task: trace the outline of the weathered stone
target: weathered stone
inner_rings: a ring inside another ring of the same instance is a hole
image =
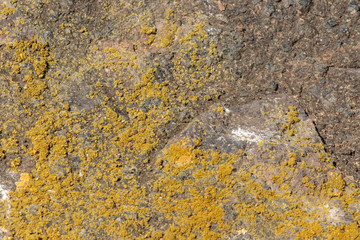
[[[351,198],[360,190],[349,184],[360,180],[359,88],[359,1],[263,0],[225,1],[160,1],[78,0],[36,1],[2,1],[0,28],[0,98],[1,102],[0,115],[0,199],[12,202],[12,208],[0,213],[7,230],[1,228],[0,238],[7,236],[15,239],[42,238],[63,238],[134,239],[138,238],[165,239],[183,238],[216,239],[292,239],[334,238],[349,239],[358,233],[358,199]],[[157,153],[173,138],[179,137],[179,132],[193,138],[186,146],[194,152],[178,151],[157,163]],[[208,155],[205,149],[223,153],[219,163],[206,161],[219,157]],[[299,122],[289,124],[289,116],[298,111]],[[33,178],[30,182],[20,181],[22,172]],[[293,96],[266,97],[276,91]],[[339,169],[347,183],[343,190],[342,180],[333,166]],[[45,59],[45,75],[36,66]],[[321,136],[317,136],[311,121],[315,122]],[[288,104],[297,106],[297,110],[288,110]],[[305,116],[296,102],[306,109]],[[331,172],[336,177],[331,181]],[[244,155],[237,152],[244,149]]]
[[[312,185],[314,190],[321,186],[326,186],[323,181],[337,174],[326,162],[321,154],[315,154],[314,146],[321,146],[321,141],[313,123],[301,108],[292,98],[285,95],[274,95],[247,104],[229,108],[219,105],[213,105],[210,110],[197,117],[178,135],[171,139],[160,155],[164,157],[164,166],[169,166],[170,162],[166,162],[167,151],[173,146],[184,140],[195,142],[201,139],[199,149],[228,154],[236,154],[239,150],[244,152],[244,157],[235,162],[233,174],[245,173],[255,166],[257,170],[252,173],[251,180],[261,185],[264,190],[283,194],[282,180],[286,182],[288,197],[301,198],[302,209],[308,217],[324,210],[318,217],[309,217],[314,221],[319,221],[325,226],[353,224],[354,219],[350,212],[341,207],[341,200],[329,199],[318,193],[309,194]],[[270,211],[275,206],[292,209],[292,203],[285,200],[267,200],[264,207]],[[250,236],[257,238],[265,237],[261,233],[265,231],[261,225],[253,226],[251,230],[247,229],[247,223],[239,226],[244,228],[244,233],[250,231]],[[235,219],[247,222],[242,218],[236,218],[238,213],[233,211],[231,206],[224,205],[225,212],[224,219],[231,221]],[[268,229],[266,239],[282,239],[272,231]],[[186,176],[190,176],[199,168],[195,166],[186,170]],[[241,197],[241,201],[254,201],[252,194]],[[342,190],[338,189],[328,193],[337,196]],[[233,188],[242,191],[241,184]],[[300,167],[305,161],[309,168]],[[321,169],[321,173],[309,169]],[[189,178],[177,178],[182,182]],[[190,164],[190,157],[187,162],[181,164]],[[270,225],[274,230],[277,225]],[[302,230],[300,226],[295,232]],[[220,166],[214,166],[215,171]],[[232,195],[235,199],[240,196]],[[291,133],[287,133],[291,127]],[[185,192],[184,198],[188,197]],[[291,120],[291,116],[296,118]],[[238,239],[238,235],[233,239]],[[296,108],[296,117],[294,112]]]

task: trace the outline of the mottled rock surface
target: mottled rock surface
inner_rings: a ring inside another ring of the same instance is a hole
[[[174,178],[173,182],[185,189],[191,185],[197,186],[196,181],[202,182],[202,190],[205,194],[209,187],[223,192],[230,191],[229,199],[219,201],[225,211],[224,220],[229,220],[233,232],[230,239],[291,239],[295,238],[306,239],[314,236],[325,237],[339,237],[331,231],[343,224],[349,228],[349,235],[341,237],[357,237],[357,227],[353,228],[360,210],[356,208],[357,197],[347,203],[345,195],[355,196],[352,187],[347,187],[339,172],[333,166],[328,155],[324,151],[324,147],[312,121],[291,97],[284,95],[275,95],[243,105],[227,108],[218,104],[194,119],[180,134],[172,138],[160,155],[162,160],[161,165],[164,169],[165,177],[161,174],[160,180],[169,176]],[[188,191],[175,191],[177,199],[191,199]],[[173,147],[173,145],[191,146],[189,153]],[[225,154],[225,161],[213,162],[218,155]],[[208,151],[212,152],[205,161],[199,161]],[[332,230],[328,232],[320,232],[324,227]],[[220,186],[224,180],[231,186]],[[178,172],[171,170],[171,166],[179,168]],[[174,222],[175,225],[181,226],[182,222]],[[349,180],[353,177],[343,176]],[[350,204],[355,212],[349,209]]]
[[[136,0],[71,0],[57,1],[35,0],[0,0],[0,217],[1,235],[14,239],[254,239],[312,239],[317,238],[358,239],[359,153],[360,140],[359,113],[359,70],[360,14],[359,1],[330,1],[292,0],[273,1],[247,0],[144,1]]]

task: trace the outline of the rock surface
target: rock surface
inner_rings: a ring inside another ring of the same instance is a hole
[[[359,70],[360,14],[358,1],[338,1],[284,0],[280,1],[236,0],[180,1],[96,0],[34,1],[0,0],[0,200],[0,235],[15,239],[164,239],[188,238],[222,239],[312,239],[317,238],[354,239],[358,237],[358,201],[360,128],[359,123]]]
[[[313,123],[293,99],[285,95],[275,95],[243,105],[227,108],[220,105],[215,105],[192,121],[180,134],[172,138],[160,155],[161,167],[165,169],[158,181],[167,182],[162,179],[173,178],[173,184],[179,186],[171,196],[174,202],[187,200],[190,206],[196,197],[189,194],[191,186],[197,188],[200,193],[206,195],[209,188],[216,192],[226,192],[225,197],[217,202],[225,211],[222,219],[230,225],[230,239],[291,239],[295,238],[306,239],[316,236],[321,237],[339,237],[333,231],[341,225],[349,229],[348,235],[341,235],[345,238],[357,237],[358,231],[354,224],[360,211],[356,207],[359,197],[353,198],[354,203],[346,202],[346,196],[353,196],[354,190],[346,186],[341,174],[331,164]],[[175,214],[171,218],[179,220],[172,223],[180,227],[184,224],[186,229],[186,220],[180,219]],[[350,204],[355,212],[348,211]],[[168,191],[168,187],[164,184],[163,189]],[[211,231],[218,230],[214,225]],[[211,214],[205,210],[202,214]],[[220,185],[223,181],[227,185]]]

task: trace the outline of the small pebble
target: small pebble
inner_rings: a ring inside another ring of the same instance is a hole
[[[329,20],[328,22],[326,22],[324,26],[327,28],[331,28],[336,26],[337,25],[337,21],[333,19]]]

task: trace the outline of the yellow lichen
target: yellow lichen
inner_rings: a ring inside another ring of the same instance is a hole
[[[31,175],[28,173],[21,173],[20,177],[20,181],[18,182],[16,182],[17,189],[18,188],[24,188],[30,180],[31,179]]]
[[[174,9],[167,9],[165,13],[165,19],[169,20],[173,18],[174,18]]]
[[[178,166],[183,166],[190,163],[191,159],[190,156],[184,155],[182,156],[174,163]]]
[[[218,107],[211,109],[214,111],[218,112],[222,114],[225,112],[224,108],[219,105],[216,106]]]
[[[334,173],[330,178],[328,182],[323,185],[323,193],[327,195],[329,197],[337,197],[342,196],[343,192],[345,188],[346,184],[341,175],[342,174]]]
[[[21,158],[17,158],[11,161],[11,166],[12,168],[16,168],[16,167],[20,166],[21,162]]]
[[[287,166],[292,166],[296,165],[297,155],[296,153],[292,152],[288,155],[290,155],[290,157],[287,164],[289,165]]]
[[[46,59],[43,59],[39,61],[35,61],[34,64],[34,68],[36,72],[38,77],[41,78],[43,78],[44,77],[47,70],[47,64],[45,60]]]
[[[1,17],[1,19],[7,19],[7,17],[14,14],[15,12],[15,8],[10,6],[6,6],[3,2],[3,4],[1,4],[3,8],[0,10],[0,14],[5,16]]]
[[[35,81],[37,82],[32,82],[26,85],[25,89],[28,94],[33,97],[36,97],[41,95],[47,88],[47,86],[45,82],[41,81]]]
[[[287,113],[281,116],[285,140],[258,143],[259,151],[265,151],[259,164],[252,164],[258,158],[240,149],[234,155],[207,149],[201,138],[185,139],[169,145],[157,155],[166,142],[162,135],[173,134],[168,127],[177,120],[173,110],[179,108],[191,112],[196,104],[209,106],[208,100],[216,100],[220,94],[211,85],[215,82],[225,82],[229,79],[221,64],[208,64],[208,59],[217,58],[216,44],[209,42],[202,22],[183,32],[184,27],[171,23],[175,11],[169,9],[165,14],[166,19],[164,33],[149,25],[142,25],[140,32],[148,37],[146,43],[154,46],[145,46],[140,42],[130,43],[130,51],[113,46],[105,49],[100,45],[91,47],[85,57],[75,58],[66,53],[52,66],[49,47],[35,37],[30,40],[15,40],[3,49],[12,58],[4,59],[0,67],[3,72],[10,70],[8,79],[24,79],[17,82],[8,80],[11,87],[2,89],[4,99],[13,99],[12,108],[3,114],[2,133],[0,157],[6,159],[21,156],[23,160],[31,158],[35,165],[31,173],[26,176],[21,175],[15,191],[11,192],[9,198],[10,208],[1,212],[1,223],[13,239],[74,239],[91,238],[124,239],[223,239],[246,233],[261,239],[277,234],[277,238],[297,238],[301,239],[326,238],[350,239],[357,236],[359,216],[352,213],[353,223],[335,227],[329,219],[319,223],[319,213],[307,207],[307,193],[322,201],[313,203],[316,209],[320,209],[328,202],[319,195],[329,196],[347,206],[356,202],[357,190],[346,191],[346,182],[335,173],[325,185],[317,177],[318,169],[306,164],[310,160],[308,154],[301,154],[302,165],[297,164],[298,156],[294,151],[279,160],[276,151],[277,145],[290,144],[292,149],[301,146],[317,153],[320,159],[327,159],[322,145],[314,144],[309,139],[297,139],[299,117],[295,107],[289,107]],[[157,73],[159,63],[142,60],[150,53],[147,48],[157,47],[158,39],[161,47],[167,47],[176,54],[171,63],[172,82],[160,79]],[[75,79],[86,79],[91,92],[85,109],[77,110],[76,88],[72,88]],[[75,28],[68,23],[62,23],[59,31],[71,30],[75,33],[91,34],[91,30],[77,24]],[[304,186],[294,187],[294,176],[298,176],[301,171]],[[181,35],[180,50],[173,45]],[[99,72],[95,79],[89,77],[88,72]],[[102,1],[99,6],[110,12],[109,7]],[[224,109],[218,105],[215,110],[223,115]],[[324,175],[328,176],[326,165],[321,165]],[[298,196],[298,190],[307,188],[305,194]],[[55,36],[53,47],[56,48],[59,36]],[[108,75],[115,76],[114,82],[109,81]],[[16,139],[26,138],[27,145]],[[270,112],[266,112],[273,119],[277,118]],[[138,25],[137,20],[132,27],[136,29]],[[138,20],[136,13],[131,17]],[[208,53],[204,58],[201,51]],[[25,91],[14,90],[24,87]],[[46,1],[41,1],[47,9]],[[145,53],[137,55],[135,51]]]
[[[155,38],[155,34],[157,33],[157,29],[155,27],[151,27],[147,25],[142,25],[140,31],[142,33],[148,35],[148,39],[145,43],[146,45],[150,45],[154,42]]]
[[[289,136],[293,136],[296,134],[297,130],[294,129],[294,126],[298,121],[299,123],[298,112],[295,106],[289,106],[288,108],[287,117],[286,121],[288,121],[284,124],[282,124],[282,130],[286,130],[286,134]]]
[[[155,27],[151,27],[146,25],[142,25],[144,26],[141,26],[141,28],[140,32],[145,34],[147,35],[156,34],[156,30],[157,31]]]
[[[161,43],[161,47],[166,48],[164,47],[168,47],[172,45],[175,37],[175,34],[178,28],[177,27],[175,24],[171,24],[170,26],[165,27],[165,32],[164,36],[160,39]]]

